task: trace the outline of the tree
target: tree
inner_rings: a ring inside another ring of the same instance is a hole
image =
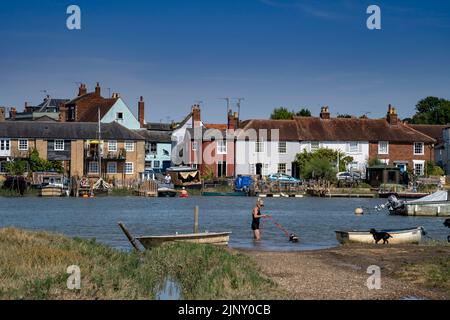
[[[25,161],[15,159],[17,160],[13,160],[6,163],[5,168],[8,174],[14,176],[21,176],[26,172],[27,168],[27,164]]]
[[[293,119],[294,115],[294,113],[286,108],[284,107],[281,107],[274,109],[273,113],[272,111],[271,119],[274,120],[289,120]]]
[[[416,106],[416,113],[411,120],[411,123],[416,124],[436,124],[445,125],[450,123],[450,101],[442,98],[434,97],[431,96],[424,99],[420,100]]]
[[[311,111],[307,108],[303,107],[300,111],[296,113],[296,116],[303,117],[311,117],[312,115]]]
[[[45,172],[52,171],[60,173],[64,172],[63,164],[59,161],[51,161],[40,158],[39,152],[35,149],[33,149],[30,154],[29,163],[31,172]]]
[[[348,165],[353,162],[353,158],[346,155],[342,152],[337,150],[333,150],[328,148],[320,148],[313,152],[309,152],[305,150],[303,152],[296,155],[296,161],[301,171],[304,178],[326,178],[330,172],[324,165],[325,161],[334,172],[337,165],[339,158],[339,171],[345,171]]]

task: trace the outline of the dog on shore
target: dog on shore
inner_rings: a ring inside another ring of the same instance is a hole
[[[449,228],[450,228],[450,219],[446,219],[444,223],[442,224],[445,226]]]
[[[389,233],[385,232],[378,232],[374,229],[371,229],[370,232],[372,234],[376,244],[377,244],[381,241],[383,241],[383,244],[389,244],[389,239],[392,238],[393,238]]]

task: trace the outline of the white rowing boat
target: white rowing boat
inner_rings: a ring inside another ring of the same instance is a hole
[[[418,227],[416,228],[402,229],[376,230],[379,232],[385,232],[389,233],[393,237],[389,240],[389,244],[418,244],[421,242],[424,231],[423,227]],[[369,230],[365,231],[355,231],[336,231],[336,238],[341,244],[352,243],[375,244],[375,241],[373,236]],[[383,244],[383,241],[379,242]]]

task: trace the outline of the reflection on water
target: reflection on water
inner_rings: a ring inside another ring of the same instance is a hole
[[[175,300],[182,300],[182,292],[181,287],[178,282],[170,278],[167,278],[163,286],[162,290],[159,291],[156,295],[156,300],[172,301]]]
[[[354,213],[356,207],[372,208],[385,201],[381,199],[346,199],[292,198],[266,199],[263,213],[269,214],[290,233],[294,233],[300,237],[300,244],[290,244],[285,234],[270,221],[262,222],[262,241],[255,244],[251,229],[251,213],[257,199],[241,197],[218,198],[212,197],[193,197],[189,199],[167,198],[110,197],[91,199],[59,198],[50,199],[32,198],[0,198],[0,227],[10,226],[51,231],[84,238],[95,238],[99,241],[120,249],[130,250],[130,244],[117,226],[117,221],[123,221],[134,236],[191,233],[193,229],[193,214],[195,205],[200,207],[200,231],[231,231],[230,247],[264,250],[310,250],[338,246],[334,231],[341,229],[385,229],[424,226],[433,239],[446,240],[448,230],[442,225],[444,218],[422,217],[410,217],[388,216],[384,213],[373,213],[358,217]]]

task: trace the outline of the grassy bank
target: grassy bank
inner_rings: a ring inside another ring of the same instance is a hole
[[[221,248],[183,244],[168,246],[147,252],[141,256],[135,253],[120,252],[92,241],[73,239],[51,234],[30,232],[14,229],[0,229],[0,299],[154,299],[167,278],[171,278],[180,283],[184,299],[254,299],[277,298],[279,294],[273,283],[261,276],[249,258],[240,254],[233,254]],[[81,268],[81,291],[72,291],[67,289],[67,266],[76,265]]]

